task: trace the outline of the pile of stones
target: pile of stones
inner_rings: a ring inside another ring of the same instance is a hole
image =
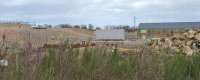
[[[195,30],[189,29],[191,30],[186,30],[183,34],[170,36],[171,37],[157,38],[153,38],[146,41],[148,42],[146,42],[148,46],[149,47],[154,50],[158,50],[158,51],[162,49],[166,49],[174,51],[177,53],[184,53],[186,55],[190,56],[196,53],[199,53],[200,51],[200,30]]]

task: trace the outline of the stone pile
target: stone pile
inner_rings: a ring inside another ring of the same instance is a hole
[[[200,30],[193,30],[192,29],[185,31],[183,34],[179,35],[174,35],[170,37],[160,38],[153,38],[149,40],[147,40],[147,45],[151,48],[155,50],[166,49],[175,51],[177,53],[183,53],[189,56],[194,55],[192,54],[200,52]]]

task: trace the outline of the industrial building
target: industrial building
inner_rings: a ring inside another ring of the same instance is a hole
[[[139,28],[146,29],[178,29],[193,28],[200,28],[200,22],[167,22],[165,23],[143,23],[139,24]]]
[[[165,37],[171,35],[173,35],[175,33],[179,33],[183,32],[188,29],[200,29],[200,22],[166,22],[162,23],[140,23],[139,25],[139,29],[142,30],[146,30],[147,32],[147,36],[150,37],[158,36],[161,37]]]

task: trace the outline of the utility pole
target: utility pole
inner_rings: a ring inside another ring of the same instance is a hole
[[[136,26],[136,17],[134,15],[134,29]]]
[[[136,30],[136,16],[134,16],[134,27]],[[139,39],[139,31],[137,31],[137,39]]]

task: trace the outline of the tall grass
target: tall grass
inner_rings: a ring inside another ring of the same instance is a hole
[[[24,57],[22,52],[20,58],[19,65],[20,65],[17,69],[16,65],[9,65],[7,68],[0,72],[0,80],[26,80],[30,78],[25,78],[30,75],[26,70],[35,72],[31,74],[31,80],[200,80],[200,55],[194,55],[189,57],[180,54],[176,54],[172,56],[165,55],[159,54],[152,54],[144,51],[140,53],[132,55],[123,55],[117,51],[113,52],[105,47],[97,48],[89,48],[75,49],[70,47],[66,45],[67,46],[57,49],[49,49],[47,54],[41,59],[38,64],[32,65],[33,70],[29,70],[30,65],[26,66],[27,63],[23,63]]]
[[[55,53],[55,51],[60,51],[51,49],[49,51],[49,55],[46,56],[43,60],[40,66],[40,80],[66,80],[64,79],[77,80],[121,80],[127,78],[131,79],[131,80],[135,77],[133,76],[132,76],[135,72],[135,66],[134,59],[131,57],[124,58],[119,55],[119,53],[108,53],[108,51],[104,51],[107,49],[91,48],[85,48],[83,51],[83,53],[78,53],[81,52],[75,49],[68,50],[64,50],[64,52],[59,54]],[[64,58],[60,58],[63,57],[65,57]],[[64,59],[63,63],[62,61]]]

